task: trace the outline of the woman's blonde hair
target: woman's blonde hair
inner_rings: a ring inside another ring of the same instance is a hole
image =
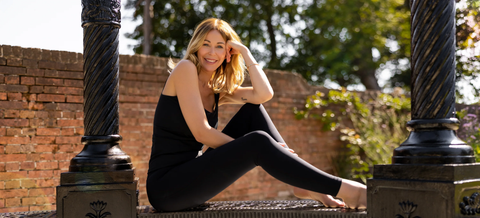
[[[200,72],[201,68],[200,62],[197,56],[197,52],[203,44],[208,33],[212,30],[218,30],[223,37],[225,41],[231,40],[232,41],[241,42],[240,38],[230,25],[225,21],[215,18],[210,18],[201,22],[196,28],[192,38],[189,43],[186,53],[182,60],[190,60],[197,66],[197,73]],[[225,92],[231,95],[235,89],[243,83],[244,79],[245,66],[241,54],[232,54],[230,63],[226,63],[226,58],[213,75],[209,82],[215,93]],[[168,63],[168,68],[173,69],[176,65],[171,58]]]

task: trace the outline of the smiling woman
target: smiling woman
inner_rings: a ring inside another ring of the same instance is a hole
[[[299,158],[293,150],[288,147],[261,104],[273,98],[273,91],[267,78],[248,48],[242,44],[238,36],[228,23],[219,19],[211,18],[199,24],[194,33],[183,59],[176,64],[170,61],[171,73],[162,92],[155,112],[153,141],[147,181],[147,193],[150,202],[155,209],[163,211],[178,211],[199,205],[216,195],[244,174],[257,166],[261,166],[267,172],[274,177],[298,188],[294,189],[296,196],[303,198],[310,198],[321,201],[328,206],[366,207],[366,187],[362,184],[330,175],[318,169]],[[217,130],[219,107],[223,104],[245,104],[221,131]],[[252,87],[242,87],[245,69],[249,71]],[[333,199],[331,194],[342,198],[344,202]]]

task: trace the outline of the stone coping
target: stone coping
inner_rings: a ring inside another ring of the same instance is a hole
[[[208,202],[197,207],[191,208],[187,210],[178,212],[157,212],[150,206],[141,206],[137,207],[137,217],[140,218],[255,218],[262,217],[301,218],[366,218],[367,214],[366,210],[359,210],[340,208],[329,208],[325,207],[319,202],[311,200],[270,200],[268,201],[230,201]],[[0,218],[56,218],[56,211],[31,211],[29,212],[24,212],[6,213],[0,214]]]

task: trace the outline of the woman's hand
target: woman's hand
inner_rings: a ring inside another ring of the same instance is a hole
[[[286,144],[287,143],[278,142],[278,144],[282,146],[282,147],[286,149],[290,152],[296,156],[298,156],[298,154],[296,154],[294,150],[289,148]]]
[[[242,54],[243,56],[242,52],[245,52],[249,50],[242,44],[242,43],[230,40],[227,41],[226,52],[226,59],[228,64],[231,60],[231,55],[236,54]]]

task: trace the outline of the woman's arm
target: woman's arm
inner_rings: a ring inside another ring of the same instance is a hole
[[[227,41],[227,61],[230,62],[230,54],[241,54],[243,57],[246,65],[248,69],[252,85],[251,87],[239,87],[230,95],[226,94],[222,100],[222,104],[231,103],[249,103],[260,104],[266,102],[272,98],[274,93],[269,81],[262,69],[258,64],[248,48],[242,44],[237,42]]]
[[[206,117],[199,89],[197,70],[195,66],[192,62],[185,60],[179,62],[173,71],[169,79],[173,79],[175,93],[178,99],[183,116],[189,128],[196,140],[210,147],[215,148],[227,143],[234,139],[210,126]]]

